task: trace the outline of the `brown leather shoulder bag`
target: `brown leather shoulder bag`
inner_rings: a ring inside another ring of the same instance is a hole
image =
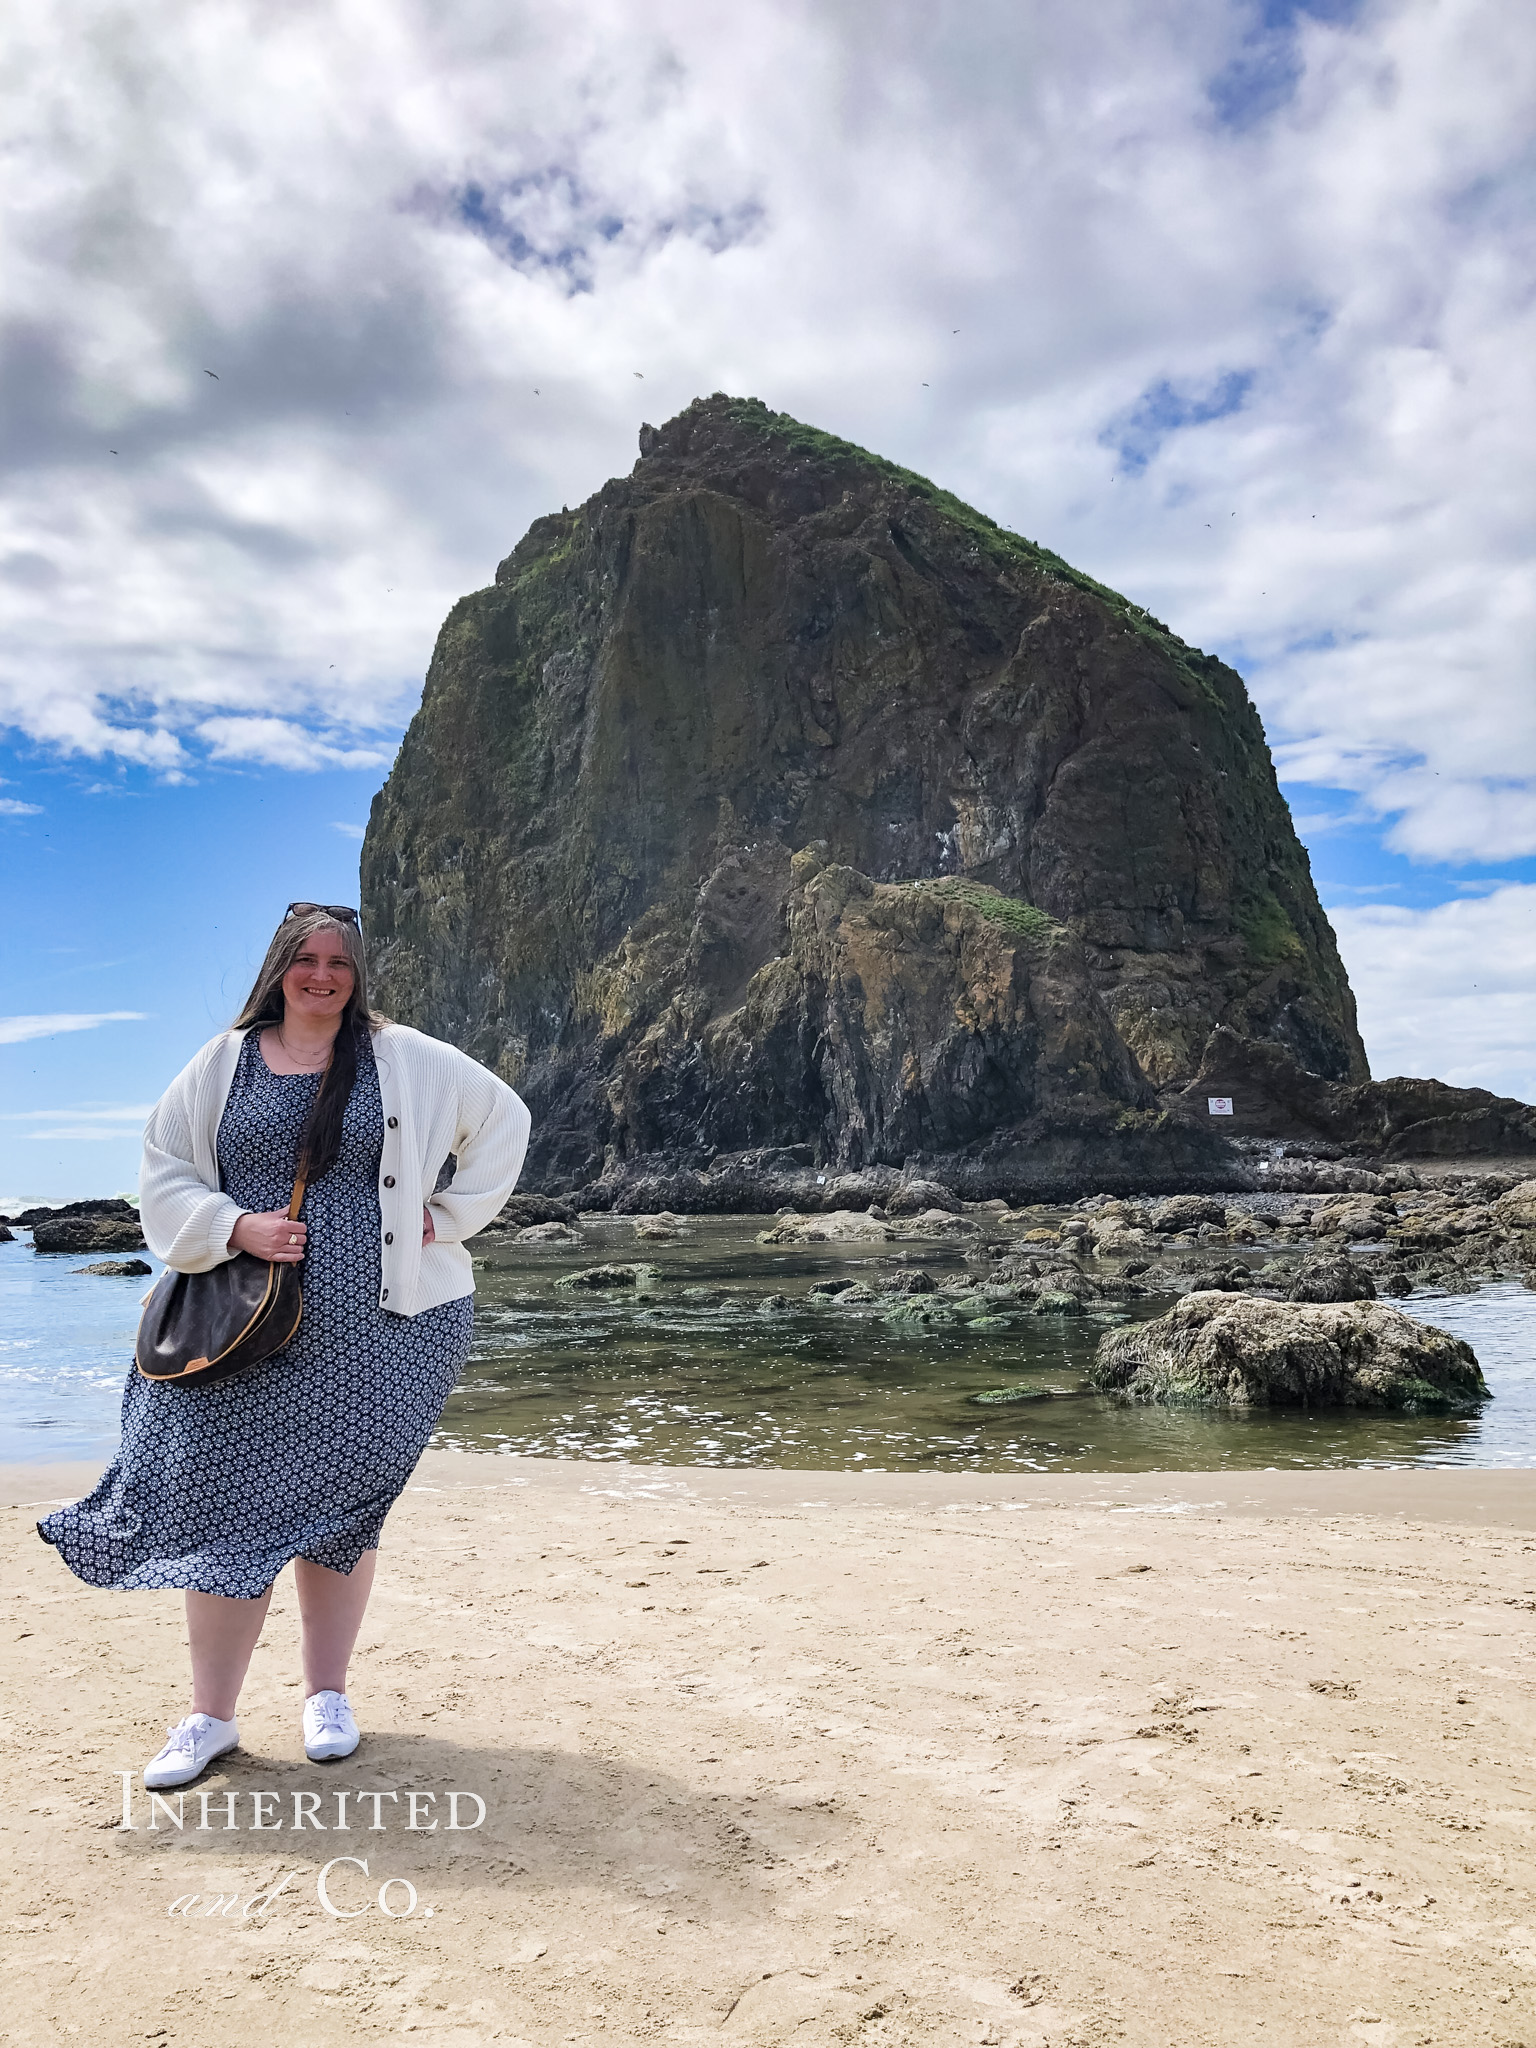
[[[151,1381],[208,1384],[263,1362],[290,1343],[300,1324],[303,1306],[299,1264],[269,1262],[238,1252],[234,1258],[205,1273],[185,1274],[167,1269],[147,1298],[137,1335],[135,1356],[138,1372]],[[288,1210],[289,1221],[297,1221],[307,1184],[302,1168],[295,1180]]]

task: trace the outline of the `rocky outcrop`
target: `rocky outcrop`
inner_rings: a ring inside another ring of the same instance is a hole
[[[40,1222],[50,1222],[84,1216],[114,1217],[125,1222],[137,1221],[138,1209],[124,1197],[83,1199],[65,1204],[37,1206],[26,1209],[8,1219],[11,1223],[31,1228]]]
[[[1374,1300],[1377,1292],[1370,1274],[1364,1266],[1344,1255],[1324,1256],[1305,1259],[1296,1274],[1289,1279],[1285,1292],[1286,1299],[1292,1302],[1316,1304]]]
[[[1233,1109],[1230,1126],[1233,1137],[1313,1139],[1352,1148],[1385,1160],[1518,1156],[1536,1152],[1536,1107],[1475,1088],[1457,1088],[1434,1080],[1403,1078],[1344,1082],[1307,1069],[1284,1044],[1245,1036],[1223,1024],[1213,1031],[1202,1052],[1198,1074],[1183,1088],[1165,1093],[1164,1102],[1170,1113],[1199,1128],[1207,1122],[1211,1097],[1230,1099]]]
[[[146,1242],[135,1213],[129,1210],[129,1218],[100,1213],[66,1214],[38,1221],[33,1227],[33,1248],[40,1253],[125,1252],[144,1249]]]
[[[1471,1346],[1380,1301],[1316,1307],[1217,1292],[1188,1295],[1160,1318],[1113,1332],[1101,1339],[1087,1377],[1100,1389],[1133,1401],[1168,1405],[1356,1407],[1432,1412],[1469,1408],[1489,1395]]]
[[[363,854],[364,911],[381,1000],[396,1016],[461,1044],[518,1086],[535,1112],[528,1181],[590,1207],[692,1209],[806,1206],[840,1176],[900,1167],[970,1197],[1031,1198],[1106,1181],[1164,1191],[1244,1183],[1229,1137],[1277,1127],[1379,1146],[1451,1117],[1459,1144],[1514,1131],[1510,1117],[1405,1083],[1366,1104],[1367,1069],[1344,973],[1242,680],[1126,601],[911,473],[750,402],[716,395],[642,437],[642,459],[583,506],[536,521],[486,589],[461,601],[442,628],[419,710],[371,816]],[[1213,1126],[1203,1097],[1237,1059],[1239,1118]],[[1256,1075],[1285,1112],[1250,1118],[1245,1098]]]

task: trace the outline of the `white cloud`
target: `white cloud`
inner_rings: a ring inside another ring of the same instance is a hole
[[[116,754],[176,777],[203,755],[293,767],[383,765],[450,602],[482,583],[534,514],[580,498],[633,460],[635,427],[716,388],[747,391],[914,465],[1136,596],[1190,639],[1238,650],[1290,774],[1340,786],[1414,858],[1494,859],[1536,850],[1536,701],[1528,671],[1536,598],[1528,545],[1536,423],[1526,391],[1536,332],[1525,158],[1536,39],[1500,0],[1370,0],[1259,33],[1247,0],[1079,8],[985,0],[968,9],[745,0],[725,17],[694,0],[352,5],[67,0],[8,17],[5,379],[15,411],[0,524],[0,717],[61,752]]]
[[[42,810],[41,806],[18,799],[0,798],[0,816],[23,816],[40,814]]]
[[[107,1023],[122,1021],[144,1021],[149,1014],[122,1010],[102,1013],[64,1013],[0,1016],[0,1044],[14,1044],[71,1032],[93,1029]]]
[[[360,825],[343,822],[333,822],[332,828],[346,837],[360,842],[365,838],[366,828]]]
[[[222,717],[203,720],[197,730],[216,761],[246,761],[301,771],[330,767],[387,767],[394,757],[394,745],[350,744],[334,736],[321,736],[296,723],[272,717]]]
[[[1374,904],[1329,909],[1358,1003],[1361,1026],[1375,1075],[1430,1075],[1464,1086],[1476,1086],[1536,1101],[1536,1042],[1530,1023],[1536,1011],[1536,885],[1510,884],[1480,895],[1421,910]]]

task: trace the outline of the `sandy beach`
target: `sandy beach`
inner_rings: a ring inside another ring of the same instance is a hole
[[[1531,1661],[1536,1642],[1536,1474],[1459,1471],[1176,1474],[1033,1479],[644,1468],[431,1454],[394,1515],[352,1685],[366,1740],[355,1758],[327,1769],[302,1759],[292,1586],[284,1580],[244,1701],[241,1745],[174,1812],[123,1794],[183,1701],[177,1597],[99,1594],[73,1581],[31,1530],[38,1503],[80,1491],[87,1468],[6,1470],[6,1994],[0,2041],[238,2044],[408,2041],[420,2048],[599,2042],[1107,2044],[1536,2044]]]

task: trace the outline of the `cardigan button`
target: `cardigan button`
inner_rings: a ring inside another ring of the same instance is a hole
[[[384,1242],[386,1246],[393,1244],[393,1232],[386,1232],[384,1236]]]
[[[397,1128],[398,1120],[395,1116],[390,1116],[387,1120],[388,1128],[392,1129]]]
[[[386,1188],[392,1188],[395,1184],[395,1180],[393,1176],[385,1176],[383,1183]]]
[[[381,1296],[381,1300],[388,1300],[389,1291],[386,1287],[382,1292]]]

